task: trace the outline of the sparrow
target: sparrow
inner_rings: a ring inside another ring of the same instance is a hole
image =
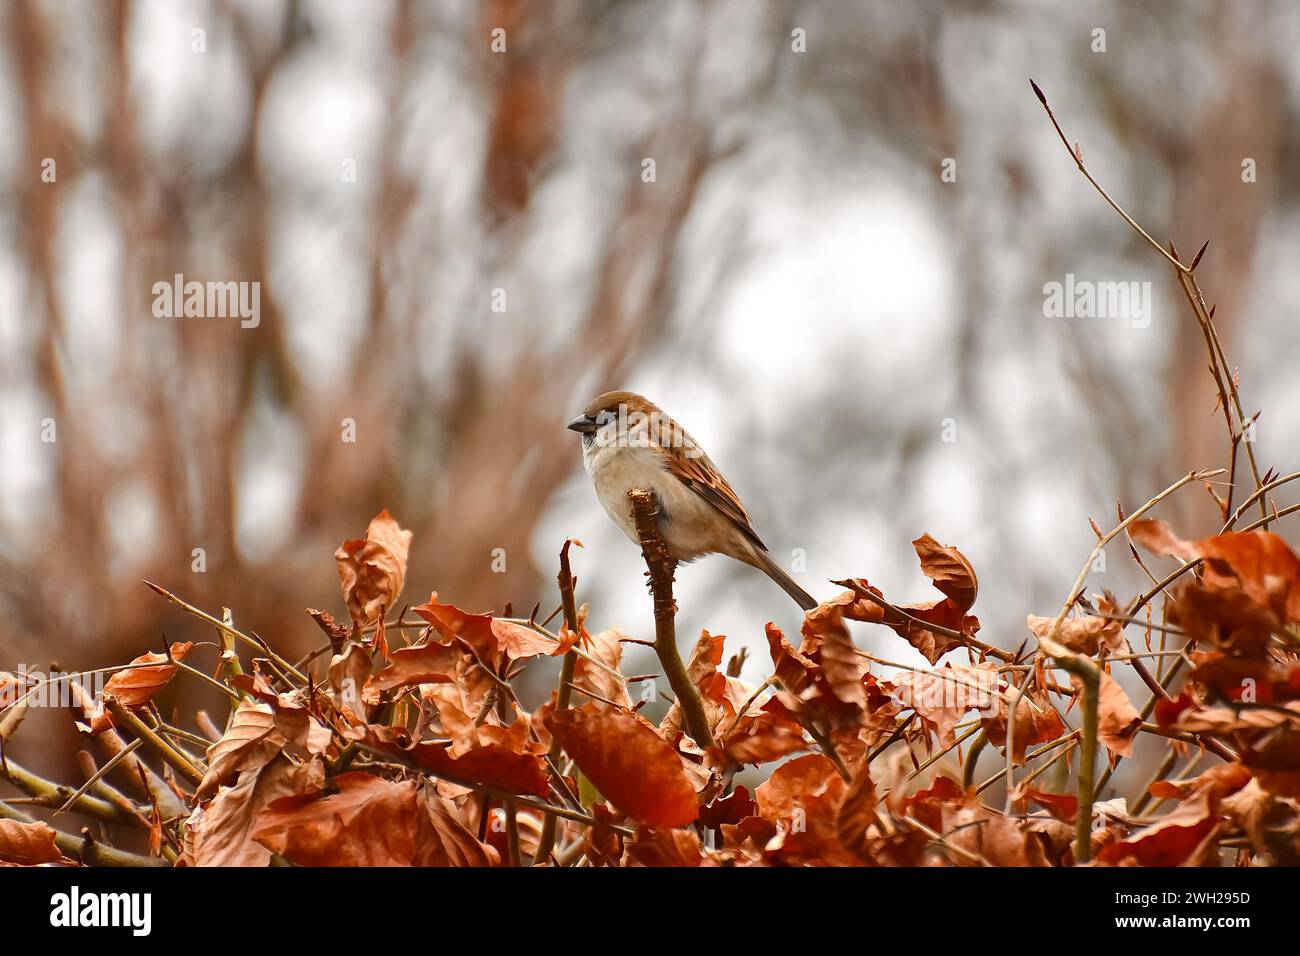
[[[667,414],[641,395],[622,390],[606,392],[595,398],[566,427],[581,434],[584,467],[609,518],[636,544],[640,545],[627,493],[635,489],[654,491],[660,507],[659,526],[671,558],[687,563],[712,552],[726,555],[764,572],[806,612],[819,604],[778,565],[754,529],[750,517],[730,485],[691,436]]]

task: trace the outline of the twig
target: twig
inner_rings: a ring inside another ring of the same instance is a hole
[[[1260,486],[1248,496],[1226,521],[1219,533],[1224,534],[1231,529],[1249,506],[1272,490],[1281,485],[1300,478],[1300,472],[1294,472],[1270,481]]]
[[[57,816],[70,809],[109,772],[119,763],[141,746],[141,741],[136,740],[119,752],[91,775],[82,786],[57,809],[53,815]]]
[[[516,803],[508,798],[505,802],[505,813],[507,833],[507,848],[510,865],[516,868],[522,867]]]
[[[564,542],[559,555],[560,566],[557,582],[561,595],[566,627],[574,637],[574,643],[565,654],[562,661],[555,707],[556,711],[569,709],[577,658],[577,645],[580,628],[574,591],[574,582],[569,562],[569,549],[572,543],[570,538]],[[549,858],[554,847],[558,826],[556,815],[548,814],[544,819],[534,863],[541,862]],[[547,756],[547,762],[553,766],[557,763],[563,748],[558,737],[553,737]]]
[[[1072,653],[1046,637],[1042,643],[1044,651],[1054,658],[1056,665],[1078,678],[1083,688],[1082,715],[1082,752],[1078,775],[1078,802],[1074,858],[1079,863],[1087,863],[1091,857],[1091,821],[1094,798],[1094,775],[1098,736],[1098,702],[1101,671],[1096,663],[1086,657]]]
[[[895,606],[873,592],[850,579],[833,581],[832,583],[853,590],[856,596],[876,604],[889,613],[893,613],[916,628],[951,638],[969,647],[1008,663],[1014,663],[1014,655],[956,630],[922,620]]]
[[[1137,223],[1107,192],[1090,173],[1083,162],[1080,150],[1070,144],[1054,114],[1041,88],[1031,78],[1030,83],[1037,97],[1044,108],[1058,135],[1080,171],[1101,196],[1122,218],[1126,223],[1140,235],[1178,271],[1185,272],[1191,271],[1168,252]]]
[[[145,580],[146,586],[180,608],[197,617],[255,649],[262,650],[266,649],[261,643],[215,617],[190,604],[165,588]],[[297,680],[306,683],[308,679],[293,665],[272,652],[268,652],[278,665]]]
[[[1061,626],[1082,591],[1090,570],[1097,557],[1109,542],[1128,528],[1131,524],[1161,501],[1191,482],[1224,473],[1224,469],[1191,472],[1158,494],[1132,513],[1109,532],[1102,536],[1094,546],[1077,577],[1061,610],[1055,618],[1047,636],[1054,641]]]
[[[107,708],[112,715],[115,725],[125,727],[188,780],[196,785],[204,779],[204,773],[193,765],[187,757],[150,728],[136,715],[115,698],[108,696],[105,702]]]

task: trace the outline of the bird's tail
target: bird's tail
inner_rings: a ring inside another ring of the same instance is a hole
[[[766,574],[788,594],[805,612],[817,607],[819,602],[798,585],[772,557],[769,552],[755,548],[756,566]]]

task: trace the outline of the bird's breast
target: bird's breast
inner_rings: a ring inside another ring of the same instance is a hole
[[[676,560],[688,561],[705,554],[720,550],[730,553],[730,529],[719,513],[701,497],[665,469],[662,454],[654,449],[592,443],[592,447],[584,449],[584,466],[594,485],[598,498],[609,517],[635,543],[639,543],[627,494],[634,489],[646,489],[655,492],[661,508],[660,528],[671,553]]]

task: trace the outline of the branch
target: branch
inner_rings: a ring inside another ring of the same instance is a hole
[[[658,526],[659,506],[652,491],[635,489],[628,493],[635,525],[649,573],[656,625],[655,650],[664,672],[680,707],[686,728],[699,747],[707,750],[714,743],[699,691],[690,678],[677,649],[675,631],[675,604],[672,585],[677,562],[671,558]]]
[[[99,798],[78,792],[75,788],[50,781],[22,767],[7,756],[0,768],[0,779],[4,779],[13,784],[29,796],[39,805],[57,810],[61,808],[72,809],[89,817],[108,823],[122,823],[139,824],[138,819],[129,815],[118,807]]]

